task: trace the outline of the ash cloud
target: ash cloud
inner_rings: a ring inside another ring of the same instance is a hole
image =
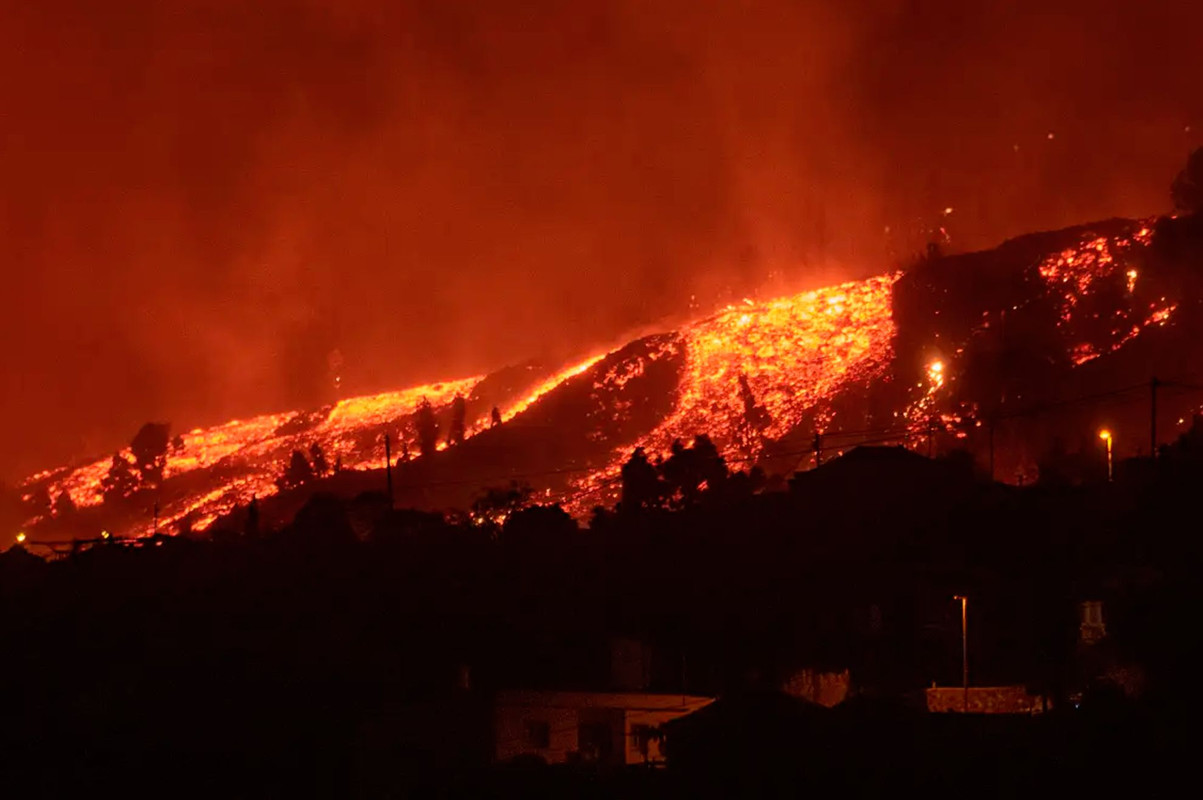
[[[946,226],[956,248],[986,247],[1007,236],[1106,216],[1150,214],[1165,209],[1168,182],[1203,129],[1203,57],[1190,36],[1203,26],[1203,8],[1175,3],[752,2],[560,3],[204,1],[184,2],[53,0],[35,4],[2,0],[0,10],[0,252],[4,267],[0,477],[10,480],[55,460],[114,449],[147,419],[172,419],[177,429],[328,398],[329,354],[344,355],[344,391],[367,391],[484,371],[535,353],[578,353],[632,329],[749,294],[868,275],[906,258],[936,225]]]

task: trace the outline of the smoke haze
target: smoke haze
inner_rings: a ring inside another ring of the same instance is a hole
[[[0,1],[0,261],[3,265],[0,478],[10,480],[60,459],[113,451],[147,419],[171,420],[179,430],[232,417],[327,401],[336,350],[345,394],[479,373],[532,355],[580,353],[636,327],[757,292],[873,274],[904,260],[942,225],[958,250],[984,247],[1021,232],[1166,210],[1168,184],[1203,130],[1202,5],[1165,2],[746,2],[400,2],[384,0]]]

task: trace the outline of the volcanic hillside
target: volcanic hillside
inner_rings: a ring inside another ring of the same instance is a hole
[[[530,487],[534,501],[559,501],[578,514],[616,501],[618,469],[636,446],[654,458],[668,453],[674,441],[708,433],[733,469],[759,467],[772,476],[807,468],[819,457],[863,443],[897,442],[932,454],[967,448],[981,464],[990,450],[1000,480],[1036,479],[1043,450],[1074,445],[1102,423],[1116,428],[1120,456],[1148,446],[1147,384],[1152,374],[1172,381],[1163,392],[1159,442],[1168,440],[1203,400],[1190,386],[1199,351],[1198,231],[1179,220],[1115,220],[1009,240],[993,250],[945,257],[934,252],[903,271],[764,301],[747,300],[709,317],[558,368],[533,363],[372,396],[348,398],[323,408],[268,414],[174,436],[152,467],[133,447],[109,457],[37,473],[18,487],[22,520],[34,539],[91,538],[103,531],[132,535],[205,529],[258,498],[268,523],[285,518],[316,490],[348,495],[385,490],[385,436],[390,438],[396,505],[431,509],[468,508],[483,489],[517,483]],[[439,451],[420,456],[416,413],[425,399],[439,426]],[[320,473],[294,487],[282,477],[297,451]],[[448,444],[455,396],[464,397],[464,440]]]

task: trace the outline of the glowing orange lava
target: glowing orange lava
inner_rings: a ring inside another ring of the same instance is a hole
[[[314,441],[320,444],[330,465],[340,460],[343,469],[366,469],[382,465],[383,444],[364,447],[363,434],[413,412],[424,398],[436,407],[446,406],[457,394],[468,394],[480,380],[480,376],[408,388],[404,390],[342,400],[322,412],[266,414],[205,429],[195,429],[182,436],[183,447],[169,452],[163,479],[181,478],[199,470],[212,469],[224,476],[210,478],[205,492],[178,497],[165,492],[157,521],[164,531],[187,517],[194,530],[205,530],[214,520],[255,497],[275,495],[282,464],[293,450],[307,451]],[[66,490],[78,506],[85,508],[103,503],[101,485],[112,460],[107,457],[70,471],[47,484],[53,498]],[[153,531],[154,520],[148,516],[146,522],[128,531],[129,535],[147,535]],[[51,477],[53,473],[42,472],[24,482],[28,486]],[[121,454],[132,461],[127,449]]]
[[[900,275],[896,273],[807,292],[762,303],[747,302],[681,330],[685,359],[673,411],[649,434],[636,443],[652,456],[668,454],[673,440],[707,432],[727,459],[737,466],[753,461],[768,439],[779,438],[800,422],[805,413],[820,407],[842,389],[854,383],[870,381],[882,375],[891,363],[894,328],[891,309],[892,286]],[[580,480],[569,505],[597,504],[600,492],[610,487],[632,447],[617,449],[610,464]],[[626,373],[605,376],[602,380],[629,380]]]
[[[1121,271],[1128,296],[1135,292],[1139,275],[1137,269],[1124,267],[1135,248],[1145,247],[1151,242],[1152,230],[1148,224],[1142,224],[1128,236],[1112,237],[1098,236],[1085,239],[1079,245],[1066,249],[1047,258],[1038,267],[1038,273],[1048,287],[1057,294],[1059,309],[1058,327],[1070,333],[1081,320],[1079,310],[1082,302],[1100,282],[1118,278]],[[1134,320],[1121,311],[1118,315],[1117,327],[1109,331],[1109,342],[1077,341],[1070,343],[1070,357],[1075,365],[1080,365],[1120,348],[1147,327],[1165,324],[1177,306],[1162,296],[1148,307],[1148,313]]]
[[[552,375],[533,388],[518,400],[500,410],[501,422],[506,422],[523,412],[547,393],[570,379],[587,371],[606,356],[606,351],[589,357]],[[469,430],[470,435],[476,433],[489,426],[490,420],[488,416],[483,416],[473,423]]]
[[[779,440],[805,421],[821,429],[832,419],[834,398],[851,387],[865,386],[885,376],[894,357],[893,289],[901,273],[892,273],[762,302],[746,301],[664,337],[651,337],[644,355],[604,362],[607,353],[598,353],[562,369],[526,389],[498,410],[503,424],[517,417],[554,389],[574,379],[589,380],[606,413],[619,420],[641,401],[619,391],[662,358],[680,360],[672,410],[635,441],[605,441],[610,454],[604,464],[575,481],[565,493],[544,493],[544,499],[560,499],[575,515],[614,498],[618,473],[633,447],[643,447],[652,458],[668,455],[673,441],[707,433],[734,469],[752,465],[772,440]],[[396,437],[397,453],[417,446],[404,423],[424,399],[444,410],[457,394],[470,397],[482,375],[347,399],[317,411],[267,414],[188,432],[167,456],[158,519],[162,531],[187,523],[201,531],[234,508],[278,492],[277,481],[291,452],[319,444],[327,462],[353,471],[383,466],[385,430]],[[1120,281],[1114,288],[1132,299],[1141,284],[1130,254],[1151,241],[1151,228],[1138,222],[1125,237],[1087,236],[1077,245],[1047,257],[1036,268],[1037,279],[1053,296],[1071,362],[1080,365],[1121,347],[1148,327],[1164,325],[1178,306],[1164,299],[1127,304],[1097,335],[1084,336],[1083,320],[1098,319],[1088,299],[1103,281]],[[930,354],[923,375],[894,414],[905,431],[930,431],[936,424],[949,431],[974,418],[974,408],[947,409],[963,348]],[[79,508],[95,507],[103,502],[101,484],[112,462],[108,457],[81,466],[41,472],[22,483],[28,493],[46,487],[53,498],[66,491]],[[482,415],[467,426],[469,438],[492,425],[491,415]],[[128,534],[150,534],[153,525],[149,512]]]

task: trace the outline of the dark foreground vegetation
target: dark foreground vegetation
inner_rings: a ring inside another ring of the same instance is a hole
[[[679,461],[674,484],[637,466],[624,474],[625,505],[597,515],[585,530],[557,507],[506,508],[504,491],[463,519],[389,508],[384,496],[316,497],[283,530],[260,530],[254,515],[209,537],[93,542],[49,563],[16,545],[0,557],[0,666],[6,691],[0,751],[12,779],[30,780],[52,795],[149,781],[171,794],[390,796],[408,789],[476,796],[496,792],[721,795],[811,786],[878,793],[900,784],[935,792],[1005,795],[1022,789],[1157,784],[1179,765],[1198,711],[1193,686],[1200,603],[1197,489],[1203,477],[1203,431],[1195,431],[1150,461],[1125,463],[1114,483],[1010,488],[980,480],[964,458],[930,460],[898,448],[861,448],[770,492],[708,457]],[[500,688],[605,688],[608,640],[616,636],[638,638],[655,652],[648,689],[715,696],[728,703],[714,737],[669,736],[667,771],[490,765],[489,697]],[[961,641],[956,593],[971,597],[970,656],[976,685],[1023,684],[1052,705],[1040,718],[929,715],[908,702],[927,685],[959,685]],[[798,668],[851,671],[854,697],[835,709],[779,707],[770,688]],[[1079,642],[1078,604],[1089,599],[1106,603],[1108,637],[1087,654]]]
[[[990,482],[966,452],[931,460],[900,448],[861,448],[776,486],[757,472],[732,473],[703,436],[660,465],[636,452],[622,472],[622,503],[581,527],[560,508],[533,505],[521,486],[494,490],[462,516],[394,509],[382,493],[344,499],[316,493],[285,527],[267,526],[253,504],[205,535],[83,541],[63,558],[44,560],[31,542],[0,555],[0,775],[13,796],[489,796],[721,797],[823,795],[1015,796],[1024,793],[1137,796],[1187,792],[1200,709],[1196,686],[1203,597],[1199,581],[1203,424],[1156,455],[1117,464],[1112,482],[1101,459],[1053,453],[1040,467],[1040,484],[1020,489]],[[712,706],[664,725],[666,769],[493,762],[492,697],[502,688],[608,689],[610,644],[616,638],[641,642],[652,655],[644,690],[718,697]],[[977,686],[1019,686],[1044,700],[1037,716],[931,714],[919,699],[928,685],[958,686],[963,662],[959,596],[968,597],[971,680]],[[1158,223],[1157,256],[1197,281],[1203,156],[1197,153],[1173,189],[1181,217]],[[852,694],[834,709],[808,704],[777,689],[801,669],[849,673]],[[159,475],[168,432],[151,426],[138,436],[149,456],[134,466],[145,477]],[[1082,626],[1082,603],[1105,609],[1105,631]],[[1001,356],[980,380],[1029,367]]]

